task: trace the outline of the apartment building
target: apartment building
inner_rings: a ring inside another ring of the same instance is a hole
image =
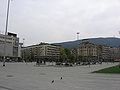
[[[115,60],[120,59],[120,48],[118,47],[114,47],[112,48],[111,46],[110,50],[111,54],[110,56],[111,60]]]
[[[78,57],[82,57],[80,58],[84,61],[88,61],[89,59],[89,61],[98,60],[99,57],[98,56],[101,52],[98,46],[99,45],[96,45],[87,41],[88,42],[82,42],[77,50]]]
[[[44,43],[40,43],[40,44],[30,46],[22,48],[22,55],[23,59],[31,61],[37,61],[35,60],[40,61],[54,61],[59,60],[60,54],[60,46],[51,44]]]
[[[88,61],[94,60],[95,62],[95,60],[99,61],[103,60],[101,61],[108,62],[116,60],[114,59],[119,59],[120,57],[120,48],[116,47],[112,47],[104,45],[98,45],[91,43],[88,41],[83,41],[77,49],[77,56],[81,58],[79,59],[86,60],[90,60]]]
[[[111,47],[104,45],[102,45],[102,57],[103,61],[108,62],[106,61],[110,61],[111,57],[111,50],[110,52]]]
[[[11,33],[9,31],[6,37],[6,45],[5,42],[5,36],[6,35],[0,34],[0,60],[2,60],[5,54],[6,57],[6,58],[11,59],[15,59],[19,57],[21,55],[18,55],[19,41],[19,37],[18,39],[17,34]],[[4,46],[6,48],[4,51]],[[5,53],[4,52],[5,50]]]

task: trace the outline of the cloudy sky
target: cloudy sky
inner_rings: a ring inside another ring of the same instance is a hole
[[[47,43],[60,42],[74,40],[76,40],[76,33],[80,31],[80,39],[86,38],[103,37],[112,37],[114,36],[119,37],[118,31],[120,31],[120,0],[12,0],[10,7],[9,22],[8,31],[11,32],[17,33],[20,38],[21,43],[23,38],[25,38],[25,45],[36,44],[40,42],[49,42]],[[0,0],[0,33],[3,33],[5,30],[5,22],[6,14],[7,0]]]

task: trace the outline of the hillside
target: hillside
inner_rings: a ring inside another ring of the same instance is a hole
[[[89,40],[89,42],[100,45],[105,45],[113,47],[119,47],[120,45],[120,38],[110,37],[108,38],[90,38],[86,40]],[[77,40],[75,41],[71,41],[59,43],[55,43],[56,45],[60,45],[64,47],[65,48],[70,48],[68,49],[78,47],[78,45],[83,41],[81,40]]]

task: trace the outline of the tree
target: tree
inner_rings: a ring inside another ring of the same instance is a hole
[[[76,59],[76,56],[72,54],[70,50],[66,48],[65,47],[65,52],[67,56],[67,60],[69,60],[67,62],[71,63],[75,63]]]
[[[60,60],[58,61],[62,62],[73,63],[75,63],[76,59],[76,56],[72,54],[70,50],[66,48],[64,49],[65,48],[61,48],[60,53]]]
[[[71,63],[75,63],[76,61],[76,57],[72,54],[70,54],[69,59],[70,64]]]
[[[67,56],[65,52],[65,50],[66,49],[62,48],[60,50],[60,60],[58,61],[62,62],[66,62],[67,58]]]

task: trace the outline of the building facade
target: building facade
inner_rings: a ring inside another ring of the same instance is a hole
[[[120,48],[118,47],[112,47],[114,48],[110,48],[111,55],[110,56],[110,57],[112,61],[116,61],[116,60],[120,59]]]
[[[108,46],[102,45],[102,59],[105,63],[106,62],[110,61],[111,57],[111,50],[109,49],[113,48]]]
[[[18,58],[18,54],[19,42],[19,37],[18,39],[17,34],[11,33],[8,32],[7,36],[6,37],[6,45],[5,42],[5,36],[6,35],[0,34],[0,59],[2,60],[5,55],[7,57],[5,58],[14,59]],[[4,48],[5,46],[5,50]]]
[[[84,42],[83,41],[77,49],[77,56],[78,56],[80,60],[85,61],[98,61],[111,62],[115,60],[115,59],[119,59],[120,57],[120,48],[116,47],[112,47],[104,45],[98,45],[91,43],[87,41]]]
[[[83,61],[94,61],[100,59],[100,57],[99,57],[101,53],[100,47],[99,46],[94,44],[87,41],[88,42],[82,42],[79,47],[78,46],[77,52],[79,59],[81,59]]]
[[[60,46],[55,45],[51,44],[43,43],[41,43],[37,45],[34,45],[22,48],[22,56],[24,60],[35,61],[43,62],[44,60],[44,62],[47,61],[55,61],[59,60],[60,54]]]

